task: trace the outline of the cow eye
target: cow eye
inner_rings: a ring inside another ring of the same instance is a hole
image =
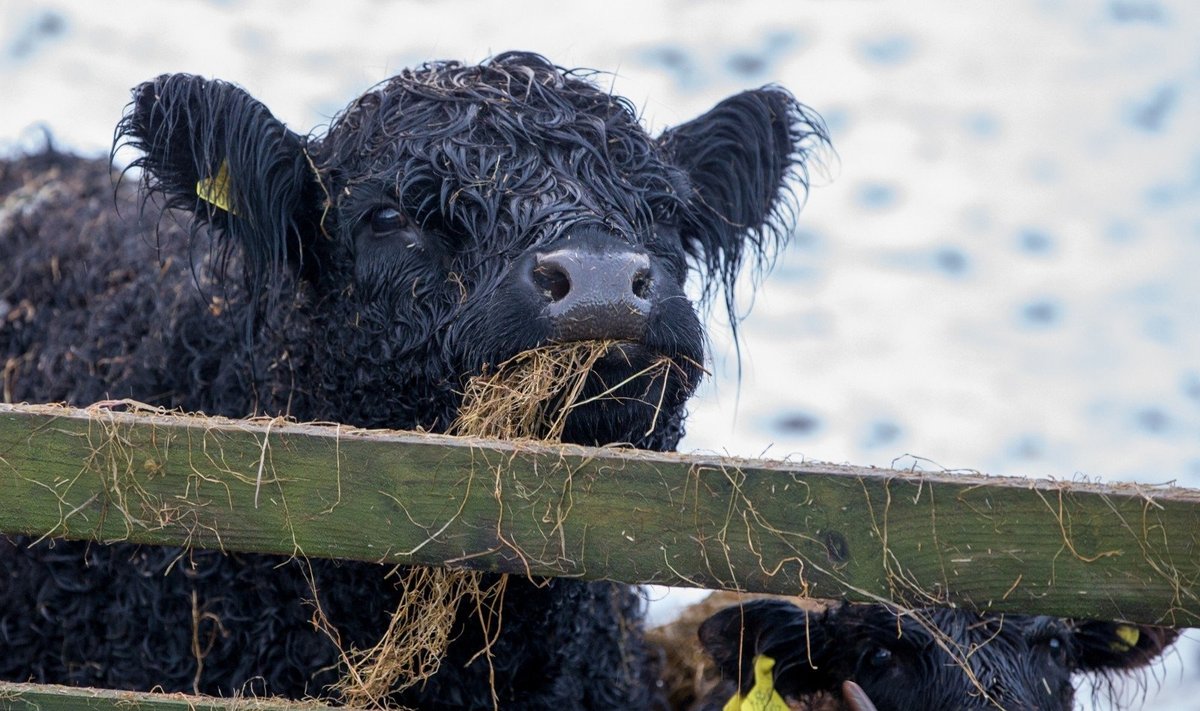
[[[879,669],[886,667],[891,664],[894,655],[892,651],[885,647],[877,647],[866,654],[866,660],[869,665],[874,668]]]
[[[1059,636],[1052,636],[1044,640],[1043,644],[1053,658],[1060,661],[1065,661],[1067,651],[1065,642]]]
[[[404,214],[392,207],[382,207],[373,211],[370,216],[370,223],[372,231],[377,235],[382,235],[394,232],[404,228],[408,225],[408,221]]]
[[[1052,659],[1061,664],[1067,661],[1068,647],[1066,642],[1060,634],[1049,633],[1034,639],[1034,643],[1042,648],[1048,655]]]

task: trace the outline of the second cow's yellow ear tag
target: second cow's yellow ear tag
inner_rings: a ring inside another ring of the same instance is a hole
[[[222,161],[216,175],[210,178],[203,178],[196,183],[196,192],[199,198],[231,214],[237,214],[235,210],[231,209],[229,194],[229,186],[228,165],[227,161]]]
[[[1115,629],[1115,634],[1117,639],[1112,640],[1109,645],[1110,649],[1115,652],[1122,653],[1128,652],[1136,646],[1140,636],[1139,630],[1136,626],[1125,624],[1119,624]]]
[[[755,656],[754,665],[754,684],[746,694],[736,694],[723,706],[723,711],[789,711],[788,705],[774,688],[773,671],[775,660],[764,655]]]

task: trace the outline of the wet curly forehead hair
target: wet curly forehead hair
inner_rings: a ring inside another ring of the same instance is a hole
[[[663,153],[641,126],[634,108],[626,99],[602,92],[591,80],[595,72],[562,69],[535,55],[508,52],[478,67],[452,62],[433,62],[402,72],[356,100],[335,120],[321,146],[320,163],[340,192],[334,200],[346,225],[381,200],[397,201],[420,223],[470,235],[473,242],[536,233],[536,241],[550,239],[583,220],[599,223],[632,242],[644,239],[654,223],[669,218],[688,200],[688,180],[683,171],[665,162]]]

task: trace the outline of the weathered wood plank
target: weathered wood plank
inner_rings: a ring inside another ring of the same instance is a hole
[[[1200,492],[1181,488],[1090,484],[652,453],[473,441],[407,433],[368,433],[340,427],[221,420],[0,405],[0,530],[10,533],[213,547],[235,550],[466,567],[497,571],[875,600],[1186,625],[1200,624]]]
[[[334,711],[335,708],[314,702],[301,702],[244,698],[231,699],[177,694],[144,693],[51,685],[41,685],[0,682],[0,709],[7,711]],[[346,707],[338,707],[337,711],[346,711]]]

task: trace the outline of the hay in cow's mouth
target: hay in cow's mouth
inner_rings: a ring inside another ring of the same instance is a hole
[[[679,367],[667,356],[657,356],[640,368],[633,363],[644,359],[630,354],[640,348],[620,341],[606,340],[550,344],[525,351],[468,381],[458,416],[450,431],[463,436],[560,442],[569,412],[595,401],[619,397],[618,392],[630,382],[644,378],[665,388],[668,374]],[[488,643],[478,653],[490,664],[490,645],[498,633],[507,574],[493,578],[474,570],[407,567],[394,571],[403,593],[383,638],[370,650],[351,650],[343,653],[347,670],[337,688],[348,705],[372,708],[387,708],[389,695],[420,683],[436,674],[460,609],[472,611]],[[619,367],[612,369],[629,373],[617,382],[607,383],[597,391],[584,389],[593,370],[614,361]]]
[[[670,371],[678,367],[668,356],[658,356],[640,368],[633,364],[627,353],[629,344],[611,339],[546,345],[525,351],[502,363],[493,370],[471,378],[466,387],[458,417],[451,429],[454,434],[505,439],[535,439],[550,442],[561,442],[567,417],[573,410],[601,400],[622,398],[619,392],[629,383],[645,378],[651,383],[661,383],[657,402],[650,402],[656,414],[660,411]],[[602,362],[624,358],[629,374],[614,382],[606,382],[599,392],[584,391],[589,377]],[[647,400],[655,400],[655,387],[646,389]],[[656,415],[648,425],[652,431],[659,420]]]

